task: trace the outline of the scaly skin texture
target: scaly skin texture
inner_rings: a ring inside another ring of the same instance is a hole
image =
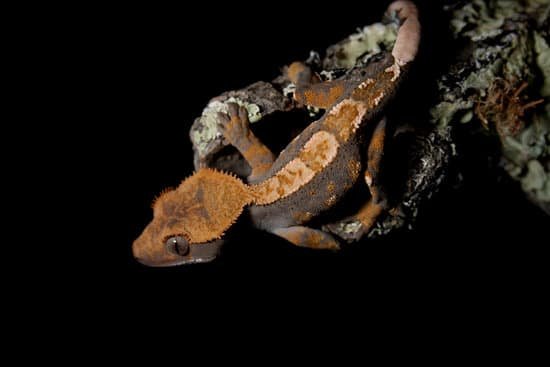
[[[221,238],[247,206],[253,223],[256,227],[277,235],[298,246],[319,249],[340,249],[340,243],[328,232],[333,232],[331,223],[324,226],[327,231],[309,228],[304,225],[331,209],[357,183],[362,171],[372,196],[355,215],[342,221],[357,221],[362,227],[351,240],[357,240],[370,229],[386,206],[378,178],[383,154],[386,120],[381,118],[382,111],[395,92],[410,61],[414,60],[418,47],[420,30],[415,7],[410,1],[398,1],[390,5],[389,10],[398,16],[401,26],[394,49],[366,67],[354,69],[340,79],[323,83],[302,63],[294,63],[287,70],[287,75],[296,85],[295,99],[303,104],[326,109],[322,118],[311,124],[276,157],[254,135],[249,127],[248,115],[245,109],[234,104],[229,105],[228,114],[218,114],[220,126],[226,140],[237,148],[253,169],[247,184],[232,175],[203,168],[186,180],[177,189],[162,194],[154,203],[154,218],[133,245],[134,254],[138,261],[151,266],[165,266],[210,261],[215,257],[222,243]]]

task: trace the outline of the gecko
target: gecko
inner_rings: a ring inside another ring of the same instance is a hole
[[[395,16],[400,25],[392,52],[382,52],[377,59],[362,67],[357,67],[338,79],[321,82],[304,63],[296,62],[288,67],[287,76],[295,85],[294,98],[298,103],[326,110],[320,119],[311,123],[276,156],[251,132],[246,109],[230,102],[227,113],[218,113],[220,128],[226,140],[239,151],[252,169],[246,182],[232,174],[209,168],[201,168],[174,189],[163,193],[153,202],[153,218],[133,244],[133,254],[137,261],[148,266],[170,266],[212,261],[217,256],[224,242],[224,237],[246,209],[254,226],[284,239],[297,246],[315,249],[339,250],[342,245],[332,232],[330,223],[321,230],[306,226],[309,222],[330,210],[359,182],[365,182],[370,193],[359,210],[349,218],[360,223],[361,230],[356,232],[356,240],[365,235],[388,206],[379,178],[387,124],[382,112],[396,92],[418,51],[420,40],[420,24],[416,7],[410,0],[399,0],[390,4],[386,12]]]

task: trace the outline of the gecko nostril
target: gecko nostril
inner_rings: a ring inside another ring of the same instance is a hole
[[[181,256],[185,256],[189,251],[189,244],[187,240],[185,240],[185,238],[181,236],[172,236],[166,240],[165,245],[168,251],[173,254]]]

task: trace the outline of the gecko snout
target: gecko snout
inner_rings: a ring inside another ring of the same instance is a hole
[[[145,265],[152,266],[171,266],[181,264],[186,262],[186,258],[190,251],[190,246],[187,240],[182,236],[177,235],[168,237],[165,241],[157,237],[158,231],[154,226],[149,226],[144,231],[133,243],[133,254],[136,260]]]

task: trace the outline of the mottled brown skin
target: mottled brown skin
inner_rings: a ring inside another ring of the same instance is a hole
[[[314,84],[307,87],[297,87],[294,95],[294,99],[301,104],[318,107],[318,108],[327,109],[333,106],[345,92],[346,88],[346,83],[343,81],[331,81],[318,84]]]
[[[403,49],[396,49],[362,69],[356,69],[335,81],[315,84],[316,80],[306,66],[296,62],[287,69],[287,75],[298,87],[295,98],[305,104],[327,109],[322,118],[311,124],[282,151],[277,158],[251,133],[246,109],[233,104],[228,104],[228,113],[219,115],[220,127],[226,139],[237,148],[253,169],[247,184],[228,174],[209,169],[202,169],[186,180],[175,190],[164,193],[154,204],[154,218],[133,245],[134,256],[142,263],[153,266],[165,266],[210,261],[215,257],[221,245],[221,239],[247,206],[253,224],[257,227],[277,235],[298,246],[319,249],[338,249],[341,245],[330,233],[304,226],[311,220],[328,211],[345,196],[358,181],[362,171],[372,196],[355,215],[344,220],[359,220],[362,227],[356,240],[370,229],[385,208],[385,201],[379,186],[378,177],[383,153],[386,121],[379,116],[395,92],[410,61],[415,57],[418,44],[408,45],[403,39],[419,40],[414,35],[404,34],[400,30],[396,44],[401,44]],[[408,1],[399,1],[391,4],[389,10],[397,12],[402,22],[402,29],[419,33],[414,5]],[[330,224],[325,227],[332,232]]]
[[[378,124],[380,113],[391,98],[400,78],[394,79],[394,72],[389,70],[396,60],[388,53],[383,59],[371,64],[360,73],[354,73],[338,82],[344,92],[333,103],[333,108],[327,111],[321,119],[308,126],[279,156],[268,171],[258,180],[263,181],[274,175],[298,155],[308,141],[316,134],[322,131],[332,134],[338,143],[338,153],[331,162],[317,171],[314,178],[291,195],[280,199],[268,205],[249,207],[250,215],[255,226],[278,235],[299,246],[317,248],[338,249],[340,244],[331,234],[304,226],[308,221],[333,208],[357,182],[363,169],[373,200],[353,218],[360,220],[363,224],[362,234],[366,233],[372,226],[385,204],[381,197],[378,181],[378,173],[383,151],[385,119]],[[350,121],[358,117],[355,106],[363,107],[364,112],[354,132]],[[333,90],[334,83],[326,83],[325,90]],[[366,167],[363,167],[365,149],[368,150]],[[349,106],[353,107],[339,109],[338,113],[333,113],[337,106]],[[324,84],[315,85],[315,91],[321,91]],[[372,123],[377,125],[372,132]],[[370,134],[370,139],[364,139]]]

